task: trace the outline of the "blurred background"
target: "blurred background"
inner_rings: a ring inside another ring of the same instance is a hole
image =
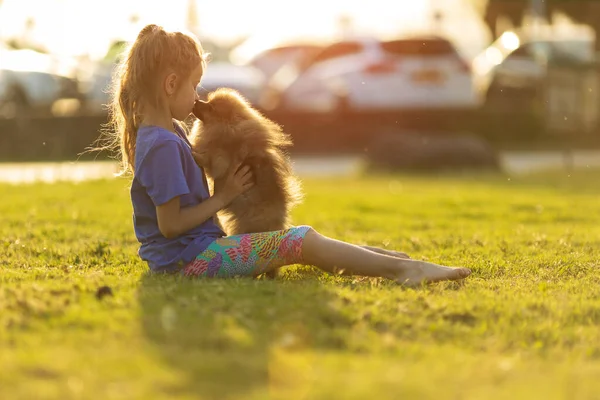
[[[283,125],[295,142],[293,154],[307,172],[346,171],[360,160],[371,167],[398,170],[435,170],[457,168],[529,170],[537,165],[557,164],[569,168],[599,163],[599,80],[597,31],[600,27],[600,1],[556,0],[367,0],[284,2],[280,1],[128,0],[0,0],[0,177],[4,180],[20,180],[35,175],[31,162],[47,161],[64,162],[107,159],[110,154],[81,153],[97,139],[106,120],[108,85],[124,44],[134,39],[144,24],[155,23],[170,29],[185,29],[196,34],[213,57],[198,90],[201,95],[222,86],[237,89],[266,115]],[[87,164],[89,174],[113,173],[114,164]]]

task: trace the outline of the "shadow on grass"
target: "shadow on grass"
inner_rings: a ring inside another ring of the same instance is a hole
[[[284,354],[297,350],[336,349],[345,347],[343,328],[351,323],[335,309],[332,294],[315,278],[295,280],[279,280],[274,281],[243,279],[218,280],[192,279],[170,276],[155,276],[148,274],[142,277],[139,293],[144,333],[182,378],[182,385],[172,390],[182,394],[192,394],[209,398],[249,398],[258,392],[277,390],[278,385],[295,385],[301,390],[306,390],[306,382],[292,370],[286,371]],[[322,329],[323,324],[343,329]]]

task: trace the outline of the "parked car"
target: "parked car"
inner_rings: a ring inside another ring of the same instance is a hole
[[[486,105],[496,107],[518,109],[523,109],[534,101],[543,82],[546,77],[548,64],[564,61],[573,64],[590,62],[593,58],[594,43],[588,40],[555,38],[529,39],[515,32],[506,32],[473,60],[474,79],[478,95]]]
[[[0,50],[0,117],[13,117],[19,115],[49,115],[57,111],[53,108],[58,101],[70,99],[78,102],[80,97],[76,75],[76,64],[69,60],[59,59],[55,57],[30,50],[14,50],[5,48]]]
[[[356,111],[413,109],[428,110],[441,110],[474,109],[477,105],[477,100],[474,92],[470,66],[449,41],[437,36],[416,36],[381,42],[373,38],[363,38],[341,41],[328,46],[309,59],[302,62],[286,64],[273,76],[261,98],[261,105],[266,109],[284,109],[292,111],[327,113],[342,109]]]
[[[232,50],[229,57],[234,64],[254,67],[262,71],[265,76],[269,78],[285,64],[299,62],[307,57],[311,57],[326,46],[329,40],[325,38],[289,38],[280,40],[272,38],[266,38],[259,36],[249,38]]]
[[[276,72],[285,64],[301,62],[306,58],[314,55],[324,47],[314,44],[291,44],[266,50],[255,56],[248,64],[259,69],[268,77],[272,76]]]

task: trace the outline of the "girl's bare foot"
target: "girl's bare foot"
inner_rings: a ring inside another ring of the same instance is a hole
[[[458,268],[442,266],[422,261],[407,260],[403,260],[402,267],[395,277],[397,283],[410,287],[420,286],[425,283],[435,282],[449,280],[460,280],[466,278],[471,274],[471,270],[467,268]]]

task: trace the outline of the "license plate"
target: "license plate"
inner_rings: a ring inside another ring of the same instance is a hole
[[[444,80],[444,76],[440,71],[434,70],[422,70],[412,74],[412,78],[415,82],[424,83],[441,84]]]

